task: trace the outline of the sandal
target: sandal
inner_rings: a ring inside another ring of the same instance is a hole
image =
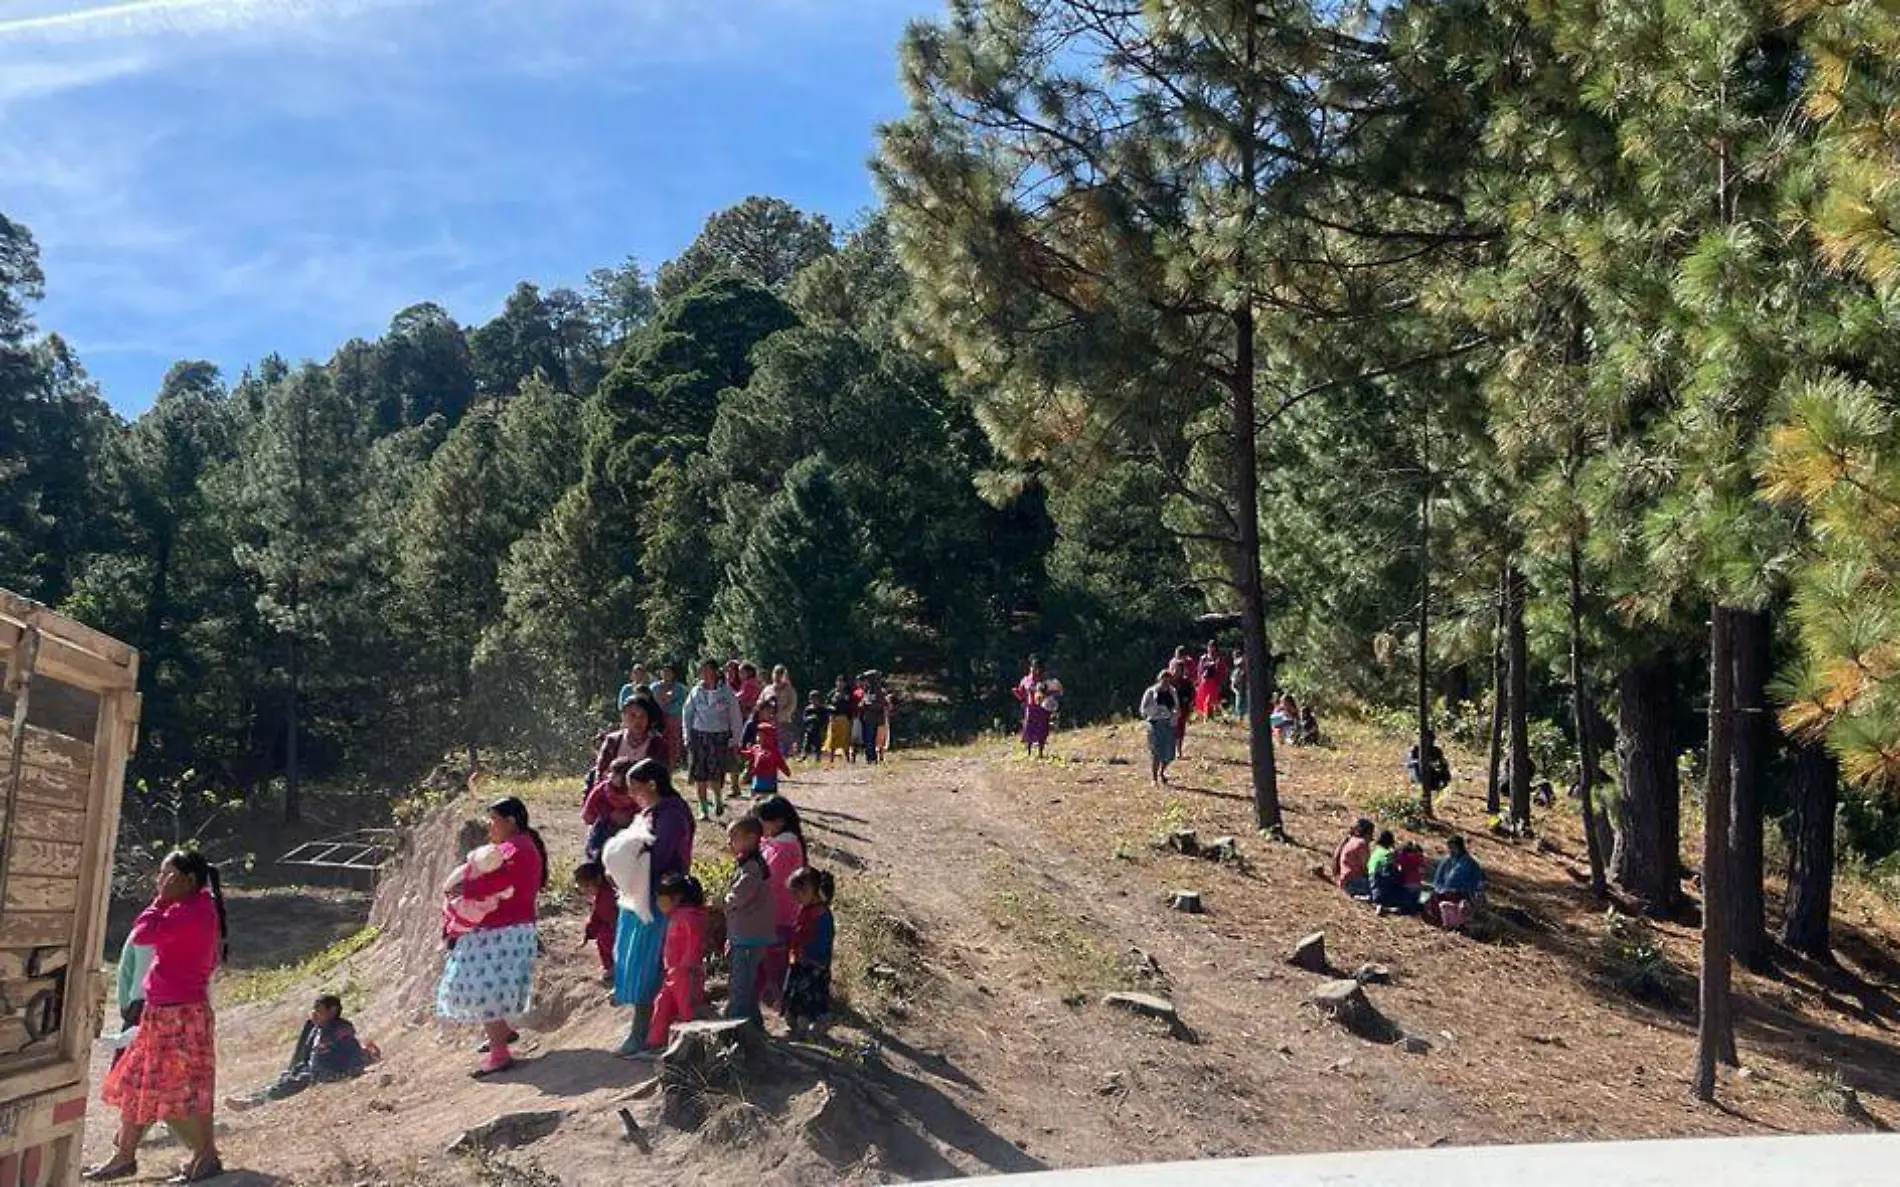
[[[120,1163],[107,1162],[83,1169],[79,1176],[82,1181],[93,1182],[104,1182],[117,1181],[132,1178],[138,1175],[139,1169],[137,1160]]]
[[[484,1040],[477,1049],[477,1054],[489,1054],[491,1047],[490,1041]],[[507,1037],[507,1042],[510,1046],[520,1041],[519,1033],[511,1029]]]
[[[509,1071],[515,1067],[515,1061],[511,1058],[504,1061],[492,1064],[485,1063],[470,1073],[471,1078],[479,1080],[494,1076]]]
[[[226,1173],[220,1158],[213,1157],[207,1161],[192,1165],[188,1165],[175,1175],[164,1181],[169,1184],[189,1184],[203,1182],[223,1176]]]

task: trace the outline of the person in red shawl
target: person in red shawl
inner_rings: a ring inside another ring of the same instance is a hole
[[[1228,658],[1211,639],[1198,663],[1198,681],[1196,690],[1195,709],[1203,718],[1212,719],[1223,706],[1231,670]]]

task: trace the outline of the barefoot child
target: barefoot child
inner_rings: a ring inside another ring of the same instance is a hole
[[[725,1018],[759,1020],[759,973],[767,952],[776,939],[770,884],[770,871],[760,850],[764,831],[757,816],[746,816],[734,822],[728,830],[729,849],[736,862],[735,873],[724,900],[730,966],[729,995]]]
[[[830,1010],[830,972],[836,927],[830,910],[835,888],[833,874],[805,867],[795,871],[790,880],[790,890],[799,907],[791,939],[791,962],[784,989],[784,1010],[792,1035],[799,1038],[808,1033],[823,1034]]]
[[[663,980],[654,1008],[646,1043],[650,1051],[664,1050],[673,1023],[691,1021],[706,1012],[704,953],[707,916],[704,906],[704,892],[697,878],[676,872],[663,875],[656,888],[655,903],[668,920],[663,952]]]
[[[756,811],[764,832],[761,849],[769,871],[775,936],[760,969],[760,996],[763,1003],[776,1008],[780,1005],[788,961],[788,947],[798,912],[798,905],[789,887],[791,876],[806,864],[807,855],[800,817],[794,805],[782,796],[774,795],[761,803]]]

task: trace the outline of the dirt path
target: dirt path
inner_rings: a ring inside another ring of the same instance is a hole
[[[536,1013],[524,1023],[524,1068],[495,1082],[468,1081],[470,1035],[436,1027],[428,1010],[439,949],[431,916],[434,888],[462,848],[449,814],[416,837],[418,868],[393,875],[378,916],[389,927],[367,951],[277,999],[222,1012],[220,1081],[227,1092],[274,1076],[311,993],[339,987],[389,1058],[366,1078],[221,1122],[230,1164],[258,1169],[232,1183],[515,1185],[870,1182],[1119,1162],[1393,1146],[1850,1128],[1823,1072],[1857,1085],[1876,1116],[1893,1112],[1895,1054],[1882,1019],[1900,1017],[1884,984],[1809,985],[1797,969],[1773,987],[1742,981],[1746,1077],[1725,1083],[1726,1112],[1691,1106],[1684,1081],[1692,1038],[1685,1014],[1636,1002],[1604,983],[1591,964],[1601,933],[1601,910],[1582,895],[1560,819],[1538,847],[1479,837],[1468,796],[1452,795],[1427,840],[1462,823],[1514,923],[1489,942],[1438,932],[1413,919],[1379,919],[1314,875],[1329,841],[1392,776],[1377,739],[1282,758],[1292,846],[1253,835],[1238,733],[1205,730],[1171,790],[1149,788],[1131,728],[1060,736],[1050,763],[1027,764],[1001,743],[901,753],[889,764],[802,771],[784,790],[805,812],[814,858],[840,875],[840,980],[851,992],[831,1050],[729,1105],[696,1133],[668,1129],[632,1090],[652,1069],[610,1057],[628,1015],[609,1006],[581,934],[579,904],[548,904]],[[1319,979],[1283,963],[1294,939],[1322,928],[1336,965],[1387,964],[1394,983],[1371,990],[1380,1008],[1431,1047],[1422,1055],[1348,1036],[1303,1003]],[[472,1161],[443,1152],[466,1127],[513,1110],[561,1111],[557,1136],[495,1159]],[[528,791],[562,872],[580,850],[569,780]],[[1158,850],[1154,841],[1180,825],[1238,837],[1245,863],[1222,867]],[[1141,990],[1172,1001],[1186,1032],[1103,1005],[1110,990]],[[1894,958],[1888,918],[1862,905],[1852,939],[1874,965]],[[1203,893],[1207,915],[1168,911],[1163,892],[1178,886]],[[1680,976],[1694,933],[1664,926],[1658,936]],[[651,1139],[646,1153],[623,1143],[617,1110],[628,1107]],[[840,1106],[850,1085],[867,1086],[879,1104]],[[100,1154],[109,1135],[96,1112],[88,1147]],[[700,856],[718,851],[717,829],[701,829]],[[158,1147],[147,1160],[159,1172],[176,1153]]]

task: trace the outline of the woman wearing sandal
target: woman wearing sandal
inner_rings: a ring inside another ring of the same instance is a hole
[[[110,1181],[138,1175],[137,1152],[141,1139],[153,1124],[163,1120],[188,1147],[192,1157],[169,1182],[194,1183],[224,1174],[214,1137],[215,1067],[214,1018],[208,995],[210,979],[225,953],[226,919],[218,870],[199,853],[178,850],[161,862],[155,897],[134,922],[129,942],[152,948],[152,961],[144,982],[145,998],[137,1035],[104,1080],[101,1098],[122,1113],[115,1152],[110,1161],[82,1172],[86,1181]]]
[[[530,826],[527,807],[511,796],[489,806],[487,820],[488,852],[484,861],[467,863],[455,870],[443,892],[452,899],[481,902],[486,909],[479,919],[469,920],[468,929],[455,936],[437,992],[437,1016],[449,1022],[483,1025],[486,1033],[485,1058],[473,1074],[478,1078],[505,1071],[514,1065],[510,1045],[517,1038],[508,1020],[525,1014],[531,1005],[533,966],[539,950],[535,900],[548,881],[546,848],[538,832]]]

